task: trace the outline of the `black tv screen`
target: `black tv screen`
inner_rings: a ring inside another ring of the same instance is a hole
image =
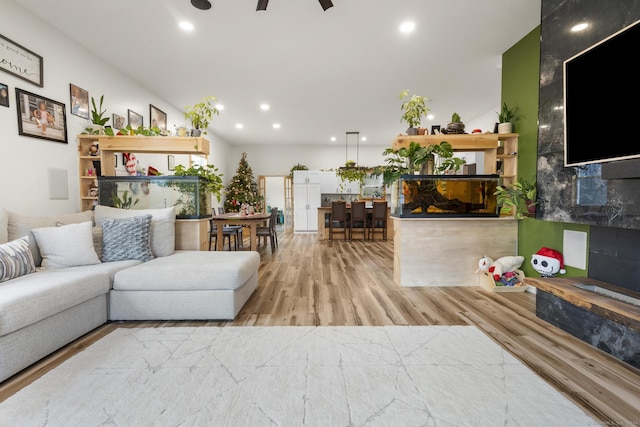
[[[640,20],[564,61],[564,94],[565,166],[574,166],[634,158],[640,158],[640,139],[639,130],[636,125],[640,114],[640,69],[637,63],[640,50]]]

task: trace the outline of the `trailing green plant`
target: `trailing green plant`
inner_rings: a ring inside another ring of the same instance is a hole
[[[341,167],[336,170],[336,174],[344,184],[348,181],[353,182],[359,182],[361,185],[368,173],[368,167],[344,166],[346,167]]]
[[[204,187],[212,194],[216,196],[219,202],[221,198],[221,192],[224,187],[222,179],[223,174],[218,174],[218,168],[211,164],[204,166],[197,164],[192,165],[188,168],[180,164],[175,166],[174,175],[177,176],[197,176],[204,179]]]
[[[294,171],[299,170],[309,170],[309,168],[305,165],[299,164],[301,163],[298,163],[292,167],[290,171],[290,175],[293,179]]]
[[[111,205],[116,208],[125,209],[130,209],[136,205],[139,201],[139,198],[136,198],[134,202],[132,195],[130,196],[127,189],[123,193],[121,198],[117,196],[117,193],[112,196]]]
[[[155,136],[161,135],[162,131],[160,128],[156,127],[147,128],[143,126],[140,126],[134,129],[131,125],[127,125],[125,128],[119,129],[119,135],[125,135],[123,136],[132,135]],[[113,137],[113,130],[112,135]],[[105,131],[106,134],[106,128]]]
[[[497,113],[498,117],[499,123],[508,123],[506,122],[514,123],[517,119],[517,115],[518,107],[509,108],[505,102],[503,102],[500,113]]]
[[[403,90],[400,94],[399,98],[402,100],[408,97],[408,99],[403,102],[400,109],[404,111],[401,120],[407,122],[410,128],[415,128],[420,125],[422,117],[426,116],[430,109],[425,105],[429,98],[413,94],[409,98],[409,90]]]
[[[219,115],[219,111],[214,104],[217,100],[217,98],[213,96],[202,97],[200,101],[192,106],[188,106],[185,108],[184,115],[185,119],[189,120],[195,129],[200,129],[205,136],[207,134],[206,130],[214,115]]]
[[[95,97],[91,97],[91,102],[92,106],[91,113],[91,120],[92,124],[100,126],[104,126],[108,122],[109,118],[104,116],[106,114],[106,110],[103,110],[103,103],[104,95],[101,95],[99,102],[99,107],[96,106],[96,102],[94,98]]]
[[[508,186],[498,186],[494,194],[496,198],[498,205],[511,209],[518,219],[529,216],[533,207],[537,204],[536,198],[537,194],[536,179],[529,180],[521,177]]]
[[[222,174],[219,174],[217,168],[211,164],[204,166],[198,164],[194,164],[188,168],[182,165],[175,165],[174,176],[190,176],[199,177],[198,183],[191,181],[185,181],[179,180],[171,181],[169,185],[178,190],[181,194],[174,204],[177,210],[178,216],[186,217],[193,216],[201,217],[211,213],[211,201],[210,197],[213,193],[219,202],[221,198],[221,191],[223,188]],[[196,190],[199,203],[197,205],[195,200]]]

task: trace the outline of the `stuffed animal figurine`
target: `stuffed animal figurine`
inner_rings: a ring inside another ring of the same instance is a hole
[[[503,274],[507,272],[512,272],[519,268],[524,261],[524,256],[505,256],[495,260],[488,269],[488,272],[491,273],[495,281],[499,281]]]
[[[478,268],[475,272],[476,274],[482,272],[487,272],[489,268],[493,262],[493,259],[485,255],[481,258],[480,259],[478,263]]]
[[[561,274],[565,274],[563,256],[559,251],[545,247],[542,247],[536,254],[532,255],[531,264],[534,269],[544,278],[555,277],[557,273]]]

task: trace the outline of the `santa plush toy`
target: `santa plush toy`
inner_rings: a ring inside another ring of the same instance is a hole
[[[531,262],[532,267],[543,277],[554,277],[558,274],[565,274],[563,256],[559,251],[545,247],[542,247],[536,254],[532,255]]]

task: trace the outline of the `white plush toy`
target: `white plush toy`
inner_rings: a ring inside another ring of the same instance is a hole
[[[488,271],[488,270],[493,262],[493,259],[485,255],[481,258],[480,259],[478,263],[478,269],[474,272],[477,273]]]
[[[505,272],[511,272],[521,267],[524,261],[524,256],[506,256],[496,259],[487,270],[492,274],[495,281],[499,280]]]

